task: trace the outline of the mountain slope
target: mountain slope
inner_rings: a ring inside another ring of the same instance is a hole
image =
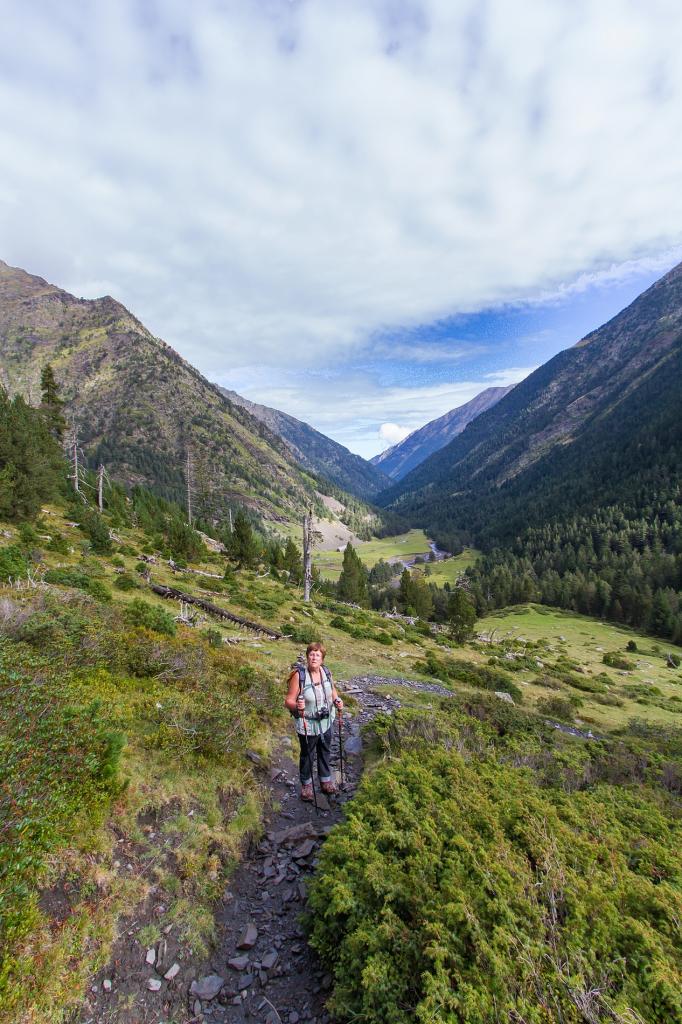
[[[220,391],[235,405],[244,408],[283,440],[298,463],[316,474],[323,476],[348,492],[364,499],[371,499],[388,486],[391,480],[382,470],[316,430],[308,424],[280,411],[251,401],[233,391],[220,387]]]
[[[681,443],[678,408],[682,384],[679,356],[682,339],[682,268],[680,264],[609,322],[535,371],[494,407],[475,420],[455,440],[428,459],[379,499],[410,515],[415,521],[473,530],[480,537],[499,540],[530,523],[541,523],[547,516],[604,505],[608,494],[617,496],[640,476],[655,473],[657,466],[678,474]]]
[[[499,401],[511,390],[512,386],[504,388],[492,388],[486,389],[469,402],[446,413],[414,431],[402,441],[373,458],[370,462],[394,480],[399,481],[430,455],[444,447],[455,437],[462,432],[469,423]]]
[[[103,461],[110,473],[129,483],[146,483],[170,498],[184,500],[187,449],[191,453],[196,512],[217,515],[231,501],[251,505],[268,518],[295,514],[314,494],[314,486],[296,464],[282,441],[245,410],[234,405],[166,343],[154,337],[126,308],[110,297],[93,300],[79,299],[41,279],[0,262],[0,383],[10,394],[22,393],[36,404],[40,396],[39,380],[42,367],[51,361],[67,405],[68,420],[76,423],[79,440],[91,464]]]

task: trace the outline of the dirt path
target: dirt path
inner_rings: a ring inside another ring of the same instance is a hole
[[[406,687],[447,695],[446,688],[399,678],[363,676],[338,684],[340,692],[352,693],[359,704],[354,716],[344,713],[345,785],[339,795],[328,800],[318,792],[319,811],[299,799],[297,756],[292,740],[287,736],[276,759],[268,765],[255,763],[271,793],[272,811],[266,820],[264,838],[253,847],[232,877],[217,913],[219,939],[211,959],[203,964],[176,964],[176,975],[168,979],[165,968],[172,969],[173,954],[164,939],[155,951],[159,970],[145,960],[146,951],[132,939],[136,960],[134,977],[110,991],[103,990],[104,980],[112,974],[111,966],[99,976],[79,1020],[84,1024],[195,1024],[201,1022],[281,1024],[328,1024],[331,1019],[324,1006],[333,982],[306,943],[300,917],[305,908],[307,880],[315,866],[318,850],[331,827],[342,818],[344,804],[352,797],[362,770],[360,727],[380,711],[390,711],[400,706],[399,696],[378,694],[373,688],[381,684],[395,688]],[[332,750],[332,768],[338,768],[338,740]],[[119,962],[126,951],[118,948]]]

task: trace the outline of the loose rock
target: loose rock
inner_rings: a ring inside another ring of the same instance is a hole
[[[215,973],[204,977],[198,980],[193,981],[190,987],[190,993],[194,996],[203,1001],[209,1001],[217,997],[224,985],[224,979]]]

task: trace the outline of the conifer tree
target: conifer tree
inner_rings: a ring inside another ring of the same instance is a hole
[[[52,366],[48,363],[43,368],[41,374],[41,408],[51,434],[56,441],[61,444],[66,427],[66,421],[63,414],[64,402],[60,395],[60,390]]]
[[[60,450],[51,435],[43,416],[26,404],[19,395],[10,401],[4,390],[0,389],[0,515],[10,518],[31,518],[37,513],[42,503],[49,500],[56,494],[60,471],[65,468]]]
[[[261,553],[259,544],[248,518],[241,508],[235,516],[233,531],[230,538],[229,553],[236,561],[240,568],[253,568],[258,562]]]
[[[282,566],[289,574],[289,582],[296,584],[300,584],[302,580],[303,570],[303,559],[302,552],[295,543],[292,538],[288,538],[284,549]]]
[[[348,543],[345,548],[342,569],[337,588],[337,592],[340,599],[349,602],[364,605],[368,604],[367,571],[352,545]]]

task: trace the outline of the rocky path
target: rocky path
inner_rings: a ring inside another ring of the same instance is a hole
[[[149,952],[137,945],[135,979],[125,986],[125,1001],[98,985],[93,986],[85,1013],[78,1018],[84,1024],[180,1024],[259,1022],[263,1024],[329,1024],[331,1019],[324,1006],[333,982],[306,943],[300,919],[305,907],[307,881],[316,864],[318,851],[331,827],[342,818],[344,804],[352,797],[362,770],[360,729],[374,714],[400,707],[399,690],[405,687],[449,696],[445,687],[397,678],[361,676],[339,684],[339,691],[352,694],[359,705],[352,716],[344,711],[345,782],[338,796],[327,799],[318,791],[318,808],[300,801],[295,737],[285,739],[276,759],[267,766],[251,755],[271,793],[272,810],[266,821],[264,838],[253,847],[232,877],[217,913],[219,938],[214,955],[202,966],[176,963],[165,939]],[[332,768],[339,770],[337,739],[332,750]],[[381,685],[399,693],[381,694],[374,688]]]

